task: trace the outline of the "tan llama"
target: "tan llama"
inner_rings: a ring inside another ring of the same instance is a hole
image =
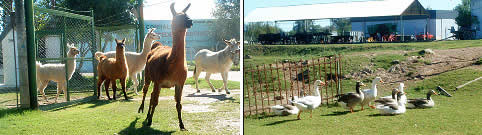
[[[182,121],[181,112],[182,107],[181,100],[183,88],[187,75],[187,65],[185,55],[185,38],[187,29],[192,27],[192,20],[187,16],[186,12],[190,6],[190,4],[181,12],[177,13],[174,8],[174,2],[170,6],[170,7],[173,18],[171,26],[172,30],[173,44],[173,48],[159,45],[152,45],[152,48],[148,55],[145,70],[145,82],[143,88],[143,96],[142,103],[138,111],[139,113],[143,111],[145,98],[151,81],[154,82],[154,88],[152,93],[147,116],[147,126],[152,125],[152,118],[155,111],[156,105],[157,107],[160,88],[168,88],[175,87],[175,97],[177,113],[178,113],[179,126],[182,131],[186,130]]]
[[[128,67],[126,63],[126,59],[124,54],[125,38],[121,41],[115,39],[117,45],[116,46],[116,54],[115,58],[106,58],[108,57],[102,55],[99,59],[99,63],[97,67],[99,78],[98,82],[97,83],[97,91],[98,93],[97,98],[100,99],[100,87],[103,82],[104,82],[105,90],[107,96],[110,101],[111,99],[108,90],[109,86],[111,86],[107,84],[111,83],[113,88],[113,99],[116,100],[116,91],[117,87],[116,84],[116,80],[119,79],[121,84],[125,99],[128,100],[128,96],[127,98],[125,87],[126,89],[126,78],[128,74]]]

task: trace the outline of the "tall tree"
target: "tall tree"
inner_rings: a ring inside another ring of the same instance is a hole
[[[471,0],[462,0],[462,3],[456,6],[455,9],[458,13],[458,15],[455,19],[457,25],[460,26],[459,32],[456,33],[456,37],[459,39],[471,39],[471,35],[469,31],[471,31],[473,26],[479,27],[479,22],[476,16],[472,16],[471,14],[470,3]]]
[[[351,24],[350,19],[344,18],[340,18],[336,19],[333,19],[331,20],[334,28],[338,33],[349,31],[351,31]]]
[[[240,1],[238,0],[217,0],[216,2],[216,6],[212,14],[216,19],[214,27],[215,31],[213,34],[215,40],[221,42],[222,39],[229,39],[234,38],[238,40],[240,39],[240,13]]]
[[[268,34],[279,33],[281,32],[281,28],[271,25],[267,23],[259,22],[255,22],[253,23],[249,23],[245,24],[245,33],[244,31],[245,36],[245,40],[252,41],[258,41],[257,37],[258,38],[260,34]]]

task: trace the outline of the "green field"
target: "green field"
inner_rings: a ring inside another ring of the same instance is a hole
[[[297,120],[295,115],[285,117],[255,116],[251,116],[245,119],[244,134],[480,134],[482,131],[482,113],[481,113],[482,98],[477,97],[482,95],[482,81],[479,81],[466,86],[456,92],[450,91],[453,97],[435,96],[433,98],[436,103],[436,107],[431,109],[424,109],[408,110],[405,114],[394,116],[380,116],[378,111],[374,109],[368,109],[351,114],[346,110],[340,107],[331,107],[322,106],[314,111],[313,118],[309,118],[309,113],[302,113],[302,120]],[[440,85],[447,90],[452,90],[458,85],[482,76],[482,71],[473,69],[461,69],[449,72],[421,81],[406,84],[406,91],[408,94],[408,98],[413,98],[424,97],[424,93],[429,89],[433,89],[437,86]],[[359,110],[358,106],[355,110]]]
[[[188,131],[179,131],[177,115],[175,107],[175,101],[170,99],[166,100],[160,100],[153,118],[153,122],[151,127],[145,127],[143,124],[147,114],[149,101],[147,98],[144,113],[136,113],[140,104],[141,95],[135,95],[132,91],[128,91],[128,96],[133,97],[131,101],[125,101],[123,97],[118,97],[117,101],[97,100],[93,100],[94,96],[74,101],[41,106],[37,111],[0,108],[0,134],[233,134],[239,132],[239,128],[235,128],[224,125],[223,120],[234,120],[239,119],[239,105],[240,101],[239,96],[232,95],[224,100],[201,105],[209,106],[208,109],[213,109],[216,111],[188,113],[183,109],[183,120]],[[174,90],[166,89],[162,89],[160,93],[161,97],[166,96],[171,98],[174,94]],[[232,89],[239,89],[240,83],[235,81],[230,81],[227,86]],[[184,106],[189,105],[199,105],[198,101],[194,101],[183,99],[182,103]],[[15,98],[15,93],[5,93],[0,95],[0,101],[4,98]],[[223,82],[218,80],[211,81],[216,88],[220,88]],[[200,88],[204,89],[209,88],[205,81],[200,81]],[[192,78],[188,78],[185,85],[191,85],[195,83]],[[152,90],[152,84],[146,96],[149,97]],[[101,95],[105,95],[104,90]],[[211,90],[204,90],[209,92]]]

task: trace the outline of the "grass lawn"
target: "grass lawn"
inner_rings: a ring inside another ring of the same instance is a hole
[[[204,104],[216,111],[189,113],[183,111],[183,119],[185,126],[189,131],[179,131],[177,115],[174,100],[160,100],[153,118],[153,122],[151,127],[144,127],[143,123],[146,117],[149,104],[148,99],[146,102],[144,113],[136,113],[140,104],[140,100],[124,101],[122,96],[117,101],[95,100],[89,98],[71,102],[41,106],[41,109],[37,111],[9,109],[0,108],[0,129],[9,129],[7,130],[0,130],[0,134],[104,134],[202,134],[232,134],[239,133],[239,130],[235,130],[225,127],[230,123],[223,123],[223,120],[239,119],[239,105],[240,101],[239,96],[232,96],[233,100],[225,100]],[[174,96],[174,90],[162,89],[159,96]],[[228,82],[228,88],[235,89],[241,88],[239,82],[233,81]],[[182,103],[185,106],[191,104],[200,104],[196,101],[183,99]],[[216,88],[220,88],[223,82],[215,80],[211,81]],[[193,78],[188,78],[185,85],[194,85]],[[141,95],[136,95],[129,91],[129,96],[137,99],[141,98]],[[205,81],[201,81],[200,88],[209,88]],[[11,96],[11,94],[0,94],[0,98]],[[152,90],[152,84],[147,95],[149,97]],[[103,90],[102,95],[106,95]]]
[[[474,79],[482,76],[482,70],[468,69],[466,68],[448,72],[420,81],[410,83],[406,83],[406,91],[409,98],[425,97],[424,95],[428,89],[433,89],[439,85],[449,91],[454,97],[437,96],[433,96],[436,106],[430,109],[422,109],[408,110],[405,114],[394,116],[380,116],[378,110],[372,109],[368,109],[351,114],[341,107],[329,107],[323,106],[313,111],[313,118],[309,118],[309,113],[302,113],[302,120],[297,120],[295,115],[283,117],[273,116],[253,116],[249,117],[244,120],[244,133],[247,134],[480,134],[482,131],[482,113],[481,113],[482,98],[477,97],[482,95],[482,81],[478,81],[464,87],[456,92],[451,91],[457,86]],[[360,110],[357,105],[356,110]]]
[[[455,41],[449,41],[427,42],[396,43],[375,43],[353,44],[331,44],[295,45],[244,45],[244,54],[253,56],[251,59],[244,59],[244,65],[247,66],[264,64],[269,63],[274,63],[275,61],[288,60],[295,60],[317,58],[322,56],[326,56],[336,54],[341,54],[346,55],[361,52],[376,52],[394,50],[416,51],[428,48],[435,49],[451,49],[460,48],[477,47],[482,46],[482,40],[459,40]]]

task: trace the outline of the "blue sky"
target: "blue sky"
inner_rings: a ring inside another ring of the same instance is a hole
[[[306,4],[327,3],[340,2],[361,1],[368,1],[366,0],[244,0],[244,12],[245,16],[249,14],[250,12],[256,8],[261,7],[281,6],[296,5]],[[435,10],[450,10],[454,8],[457,4],[461,3],[461,0],[419,0],[424,7],[429,7]]]

